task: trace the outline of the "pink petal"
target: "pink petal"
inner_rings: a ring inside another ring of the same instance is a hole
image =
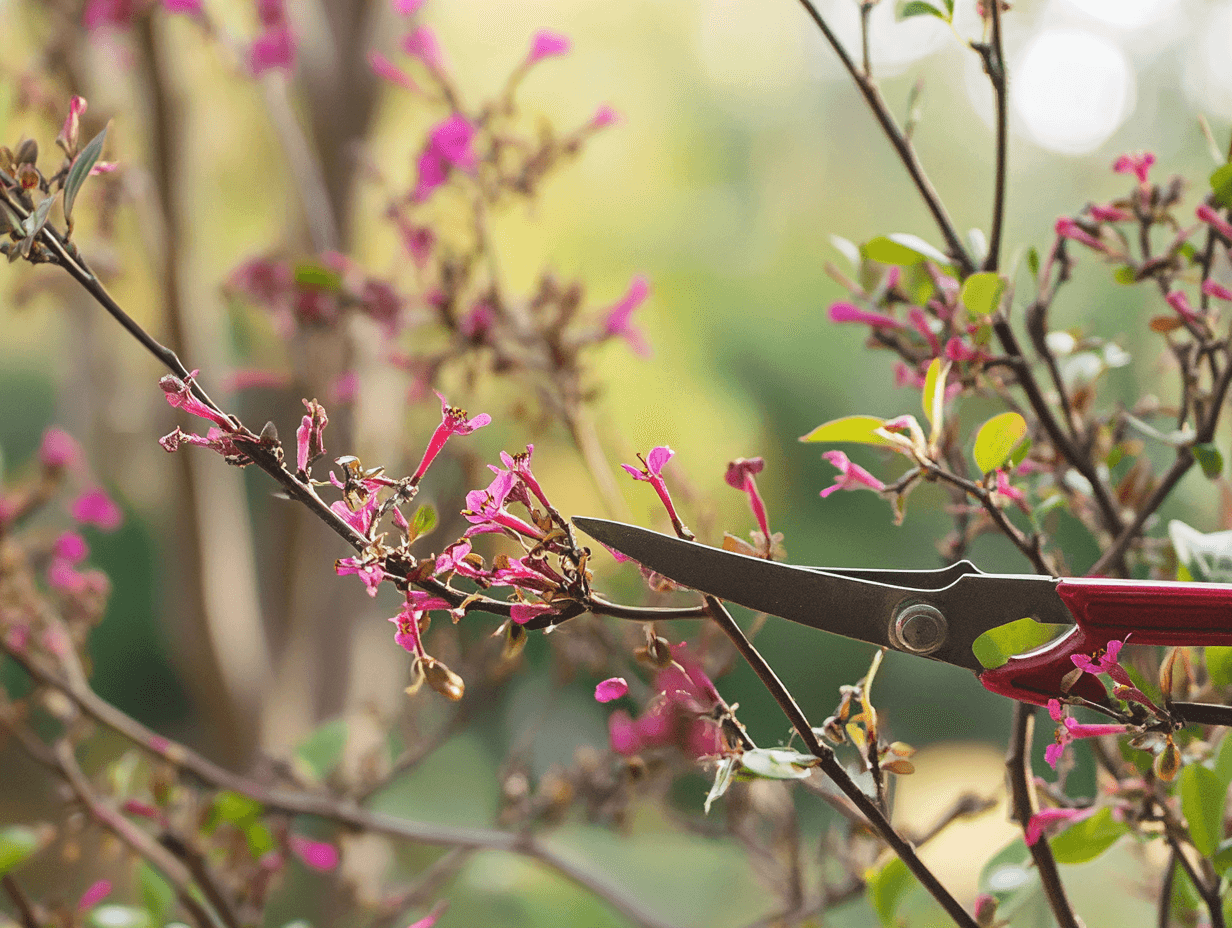
[[[84,539],[80,534],[70,531],[65,531],[58,536],[53,545],[53,552],[55,556],[74,564],[78,563],[87,557],[89,549]]]
[[[70,514],[79,523],[92,525],[105,532],[115,531],[121,525],[123,518],[122,511],[101,488],[95,488],[80,495],[71,505]]]
[[[418,91],[419,87],[409,75],[378,51],[373,50],[368,53],[368,63],[373,72],[379,77],[412,91]]]
[[[564,35],[547,30],[542,30],[535,34],[527,62],[528,65],[533,64],[545,58],[563,55],[568,53],[571,47],[570,40]]]
[[[640,747],[640,739],[638,727],[629,714],[623,710],[619,710],[610,715],[608,724],[610,745],[613,751],[622,755],[629,756],[637,753]]]
[[[65,431],[56,427],[50,427],[44,432],[38,455],[40,464],[47,469],[58,470],[75,466],[80,460],[82,455],[80,446],[74,438]]]
[[[831,321],[838,323],[855,322],[869,325],[875,328],[901,328],[902,322],[886,314],[865,311],[849,302],[839,301],[831,305],[829,309],[829,317]]]
[[[446,900],[440,900],[429,913],[429,914],[408,926],[408,928],[432,928],[446,908],[448,904]]]
[[[337,850],[332,844],[315,841],[299,835],[293,834],[289,836],[289,843],[292,851],[310,868],[323,872],[335,869],[339,861],[339,855]]]
[[[1202,284],[1202,292],[1213,297],[1224,300],[1232,300],[1232,289],[1209,279]]]
[[[426,0],[393,0],[392,5],[394,10],[397,14],[405,17],[409,17],[418,11]]]
[[[404,52],[410,56],[418,58],[426,65],[437,70],[443,70],[441,50],[434,32],[428,26],[419,26],[403,39],[402,46]]]
[[[608,104],[602,104],[596,110],[589,123],[590,127],[594,129],[600,129],[620,122],[621,118],[620,114]]]
[[[112,889],[112,885],[110,881],[104,879],[96,882],[84,892],[79,901],[77,907],[78,913],[84,913],[108,895]]]
[[[647,457],[647,466],[651,473],[657,476],[661,476],[662,469],[668,462],[675,453],[669,446],[659,446],[652,449]]]
[[[202,11],[202,0],[163,0],[163,7],[170,13],[179,13],[196,14]]]
[[[538,617],[555,611],[550,605],[541,603],[528,604],[524,603],[516,603],[511,606],[511,619],[517,624],[522,625]]]
[[[623,697],[628,691],[627,681],[622,677],[613,677],[600,682],[597,686],[595,692],[595,699],[601,703],[607,703]]]

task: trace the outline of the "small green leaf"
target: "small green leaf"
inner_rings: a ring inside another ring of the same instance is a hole
[[[898,287],[906,293],[914,304],[918,306],[924,306],[935,293],[936,287],[932,276],[923,264],[918,264],[905,269],[900,277]]]
[[[1225,728],[1225,733],[1219,744],[1215,760],[1214,771],[1225,791],[1232,783],[1232,737],[1227,736],[1229,731]]]
[[[913,878],[905,863],[897,857],[893,857],[879,868],[871,868],[864,874],[866,882],[866,893],[869,904],[877,914],[883,928],[896,928],[896,912],[913,883]]]
[[[950,17],[943,11],[938,9],[924,0],[909,0],[900,5],[897,12],[897,19],[901,21],[906,19],[924,15],[933,16],[949,23]]]
[[[74,160],[68,172],[64,186],[64,202],[63,209],[66,222],[71,231],[72,225],[72,210],[77,196],[91,170],[100,157],[110,123],[86,145]]]
[[[1213,646],[1205,648],[1205,656],[1207,671],[1212,683],[1218,686],[1227,686],[1232,685],[1232,647]],[[1226,737],[1224,741],[1232,741]]]
[[[243,826],[259,817],[263,809],[262,804],[242,794],[231,791],[223,791],[216,795],[213,806],[213,813],[223,820],[239,826]]]
[[[0,875],[7,874],[38,850],[41,844],[37,831],[27,826],[12,825],[0,829]]]
[[[1223,809],[1226,790],[1220,788],[1219,778],[1214,771],[1198,763],[1186,765],[1181,773],[1179,788],[1182,812],[1189,826],[1189,834],[1195,848],[1205,857],[1213,857],[1222,838]]]
[[[338,291],[341,287],[341,275],[336,271],[315,262],[299,262],[294,269],[294,280],[296,284],[302,287],[330,292]]]
[[[803,442],[838,442],[857,443],[888,446],[893,443],[879,435],[875,434],[875,430],[881,428],[886,420],[871,416],[855,415],[840,418],[820,425],[799,440]]]
[[[981,471],[987,473],[1003,466],[1027,434],[1027,425],[1022,415],[1016,412],[1006,412],[993,417],[981,427],[976,437],[974,447],[974,458]]]
[[[150,913],[157,924],[163,924],[174,908],[176,898],[174,889],[166,879],[146,862],[142,860],[137,867],[137,877],[143,905]]]
[[[707,815],[714,801],[724,795],[733,779],[733,775],[738,765],[738,757],[733,755],[724,758],[719,764],[711,787],[704,803],[704,811]]]
[[[972,645],[972,652],[986,669],[994,669],[1005,664],[1010,657],[1032,650],[1052,640],[1069,626],[1040,623],[1028,617],[994,628],[981,634]]]
[[[972,317],[980,317],[993,314],[996,310],[1006,287],[1006,282],[997,272],[980,272],[971,275],[963,282],[960,292],[960,300]]]
[[[106,904],[93,908],[87,918],[86,924],[92,928],[151,928],[153,923],[149,913],[143,909],[131,906],[112,904]]]
[[[785,749],[759,748],[746,751],[741,755],[742,771],[757,777],[776,779],[803,779],[809,776],[811,767],[817,764],[817,759],[811,755]]]
[[[438,522],[438,517],[435,508],[429,504],[423,504],[416,509],[411,525],[415,538],[428,534],[435,528]]]
[[[929,259],[940,265],[949,266],[953,263],[947,256],[919,237],[908,233],[894,233],[888,236],[877,237],[866,243],[861,250],[866,258],[884,264],[903,266],[910,266]]]
[[[1032,245],[1028,250],[1026,256],[1026,262],[1029,270],[1032,276],[1038,276],[1040,268],[1040,260],[1038,250]]]
[[[270,851],[274,850],[276,843],[269,827],[259,820],[248,825],[244,830],[245,838],[251,855],[254,860],[258,860]]]
[[[1212,863],[1217,874],[1223,875],[1230,868],[1232,868],[1232,838],[1223,840],[1212,859]]]
[[[1011,466],[1016,468],[1026,457],[1032,446],[1032,440],[1028,437],[1019,443],[1015,448],[1010,458],[1010,462]]]
[[[1219,166],[1210,176],[1210,181],[1215,200],[1221,207],[1232,208],[1232,163]]]
[[[55,198],[50,196],[43,199],[38,206],[22,223],[22,234],[29,239],[33,239],[41,232],[47,221]]]
[[[932,434],[935,436],[940,434],[942,426],[945,392],[945,374],[948,370],[948,364],[943,365],[940,358],[935,358],[929,365],[926,374],[922,397],[923,410],[927,419],[932,426]]]
[[[296,747],[294,755],[298,767],[309,777],[318,781],[323,781],[330,775],[341,760],[349,735],[349,728],[345,719],[334,719],[321,724],[303,741]]]
[[[1199,464],[1205,476],[1210,479],[1217,479],[1221,474],[1223,467],[1223,456],[1214,444],[1206,444],[1197,444],[1191,447],[1191,451]]]
[[[1058,863],[1069,864],[1083,863],[1094,859],[1106,851],[1122,836],[1129,833],[1129,824],[1115,821],[1110,808],[1104,808],[1087,818],[1077,822],[1053,838],[1050,842],[1053,854]]]
[[[1114,282],[1124,285],[1131,285],[1137,283],[1137,275],[1135,269],[1131,266],[1123,265],[1116,268],[1113,273]]]

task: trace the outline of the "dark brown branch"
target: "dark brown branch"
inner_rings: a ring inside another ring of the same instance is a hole
[[[987,73],[994,92],[996,117],[995,172],[992,219],[989,237],[989,249],[983,265],[985,271],[998,271],[1003,234],[1005,200],[1008,180],[1007,171],[1008,133],[1007,78],[1002,37],[1000,0],[992,0],[988,8],[991,13],[991,41],[982,55]]]

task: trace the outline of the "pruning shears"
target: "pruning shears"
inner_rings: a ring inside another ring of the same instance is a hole
[[[1232,645],[1232,585],[984,573],[966,559],[939,570],[840,569],[790,565],[712,547],[627,524],[577,516],[572,522],[593,538],[680,585],[801,624],[885,648],[936,660],[973,671],[988,691],[1040,706],[1055,698],[1078,697],[1106,705],[1108,695],[1097,678],[1084,673],[1067,688],[1063,680],[1076,669],[1071,657],[1098,654],[1113,640],[1130,639],[1132,644],[1190,646]],[[1008,658],[1003,665],[986,669],[972,650],[977,638],[986,632],[1024,618],[1071,628],[1041,647]],[[1177,703],[1178,714],[1187,721],[1229,725],[1229,707]]]

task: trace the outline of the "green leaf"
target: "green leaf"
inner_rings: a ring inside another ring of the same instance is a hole
[[[1218,686],[1225,686],[1232,685],[1232,647],[1223,647],[1213,646],[1205,648],[1205,656],[1207,671],[1212,683]]]
[[[1219,166],[1210,176],[1210,181],[1215,200],[1221,207],[1232,208],[1232,163]]]
[[[41,232],[47,221],[55,198],[50,196],[43,199],[36,208],[22,223],[22,233],[26,238],[33,239]]]
[[[897,857],[893,857],[879,868],[870,868],[865,874],[867,898],[884,928],[896,928],[895,915],[906,894],[912,886],[913,878],[905,863]]]
[[[948,364],[944,365],[940,358],[934,358],[927,369],[922,396],[922,402],[923,410],[927,419],[932,426],[932,433],[935,437],[941,433],[945,393],[945,374],[948,370]]]
[[[948,15],[924,0],[909,0],[900,5],[897,12],[897,19],[901,21],[906,19],[924,15],[933,16],[949,23],[952,13]]]
[[[1039,623],[1032,618],[1027,617],[994,628],[981,634],[972,645],[972,652],[986,669],[994,669],[1003,665],[1012,657],[1034,649],[1052,640],[1071,626]]]
[[[71,231],[72,225],[72,210],[77,196],[91,170],[100,157],[110,123],[81,150],[74,160],[68,172],[64,186],[64,202],[63,209],[66,222]]]
[[[143,905],[150,913],[157,924],[163,924],[174,908],[176,898],[174,889],[166,879],[142,859],[137,868],[137,877]]]
[[[1219,745],[1215,760],[1214,771],[1225,791],[1232,783],[1232,740],[1226,728],[1225,733]]]
[[[924,260],[930,260],[940,265],[951,266],[952,262],[947,256],[919,237],[908,233],[894,233],[888,236],[877,237],[866,243],[861,250],[863,255],[870,260],[889,265],[908,266],[916,264]]]
[[[891,446],[892,442],[879,435],[875,434],[875,430],[881,428],[886,420],[871,416],[855,415],[840,418],[820,425],[799,440],[803,442],[839,442],[858,443],[885,446]]]
[[[1032,446],[1032,440],[1028,437],[1019,443],[1011,454],[1010,461],[1011,466],[1016,468],[1026,457]]]
[[[904,291],[915,305],[924,306],[935,293],[936,286],[931,275],[923,264],[918,264],[907,268],[901,274],[898,285],[900,289]]]
[[[1182,812],[1189,826],[1189,834],[1195,848],[1206,858],[1214,855],[1222,838],[1223,810],[1226,791],[1220,788],[1220,780],[1214,771],[1200,764],[1188,764],[1181,772],[1179,788]]]
[[[1114,282],[1124,285],[1131,285],[1137,283],[1137,276],[1136,272],[1132,266],[1123,265],[1116,268],[1113,273]]]
[[[1009,896],[1031,885],[1038,880],[1034,870],[1030,852],[1020,836],[992,856],[981,868],[978,883],[979,891],[996,896],[999,902],[1004,903]]]
[[[758,748],[746,751],[741,755],[742,771],[757,777],[776,779],[803,779],[809,776],[811,767],[816,765],[818,761],[816,757],[787,749],[765,748]]]
[[[435,508],[429,504],[422,504],[415,512],[411,525],[414,539],[429,533],[437,526],[438,518]]]
[[[732,755],[724,758],[718,765],[714,780],[704,803],[704,811],[707,815],[714,801],[724,795],[733,780],[733,776],[738,764],[738,757]]]
[[[1005,280],[996,272],[980,272],[971,275],[963,282],[959,296],[962,303],[973,317],[979,317],[994,314],[1007,285]]]
[[[7,874],[41,848],[41,842],[37,831],[27,826],[12,825],[0,829],[0,875]]]
[[[255,821],[247,826],[244,830],[245,838],[251,855],[254,860],[258,860],[277,846],[270,828],[260,821]]]
[[[1028,250],[1026,256],[1026,262],[1031,275],[1037,277],[1040,269],[1040,260],[1038,250],[1032,245]]]
[[[327,721],[318,727],[303,741],[296,747],[294,755],[298,767],[312,779],[323,781],[330,775],[341,760],[349,735],[349,730],[346,720],[341,718]]]
[[[1212,858],[1212,863],[1217,874],[1223,875],[1230,868],[1232,868],[1232,837],[1221,842],[1215,854]]]
[[[976,437],[974,447],[974,458],[981,471],[988,473],[1004,465],[1019,444],[1027,436],[1027,425],[1022,415],[1016,412],[1006,412],[993,417],[981,427]]]
[[[1091,816],[1076,823],[1052,839],[1050,843],[1054,857],[1058,863],[1069,864],[1083,863],[1094,859],[1106,851],[1122,836],[1129,833],[1129,824],[1115,821],[1110,808],[1103,808]]]
[[[1191,451],[1199,464],[1205,476],[1210,479],[1217,479],[1221,474],[1223,467],[1223,456],[1214,444],[1207,443],[1205,444],[1197,444],[1191,447]]]
[[[1187,569],[1192,579],[1197,582],[1232,583],[1232,531],[1224,531],[1206,534],[1198,531],[1180,520],[1172,520],[1167,527],[1178,563]]]
[[[94,907],[88,915],[86,924],[92,928],[150,928],[153,924],[149,913],[143,909],[131,906],[112,904],[107,904]]]
[[[312,262],[301,262],[296,265],[294,272],[294,280],[297,285],[307,288],[331,292],[337,292],[341,287],[341,275],[337,272],[320,264]]]
[[[263,808],[262,804],[242,794],[231,791],[223,791],[216,796],[213,806],[213,813],[223,820],[241,826],[245,825],[259,817]]]

